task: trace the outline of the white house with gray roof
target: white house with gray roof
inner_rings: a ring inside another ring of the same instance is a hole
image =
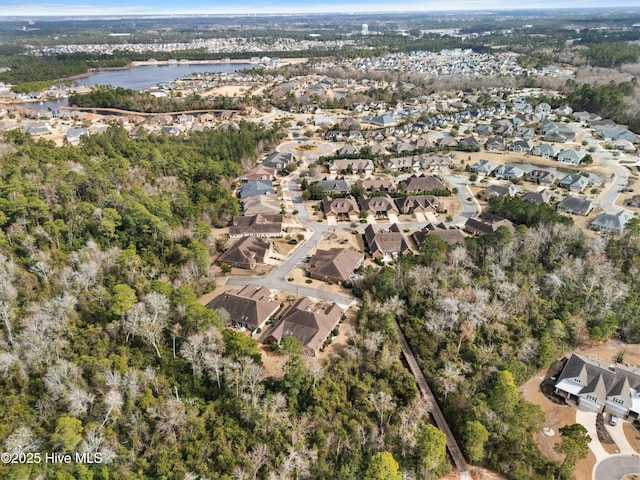
[[[603,213],[594,218],[591,224],[591,229],[598,231],[617,234],[621,234],[627,222],[633,217],[632,213],[626,210],[622,210],[614,214]]]
[[[557,159],[558,162],[563,163],[577,165],[583,160],[586,155],[586,151],[583,149],[568,149],[558,154]]]
[[[555,392],[566,399],[577,402],[583,408],[596,412],[601,412],[605,411],[625,417],[637,419],[640,415],[640,370],[636,367],[620,364],[610,364],[594,359],[573,354],[566,362],[559,376],[555,386]]]

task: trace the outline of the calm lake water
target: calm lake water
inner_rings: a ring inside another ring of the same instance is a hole
[[[83,86],[108,85],[138,90],[149,88],[159,84],[172,82],[177,79],[192,73],[223,73],[249,69],[256,66],[249,63],[218,63],[214,64],[158,65],[144,65],[122,70],[99,71],[89,76],[74,81],[74,85]]]
[[[146,65],[133,67],[129,69],[119,70],[101,71],[72,82],[77,86],[110,85],[114,87],[120,87],[129,89],[140,90],[153,87],[159,84],[169,83],[181,77],[194,73],[226,73],[253,68],[255,65],[248,63],[217,63],[215,64],[165,65]],[[54,110],[68,104],[68,99],[62,99],[39,102],[26,102],[21,104],[33,110]]]

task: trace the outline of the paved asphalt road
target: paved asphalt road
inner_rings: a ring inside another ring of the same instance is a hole
[[[571,124],[578,135],[580,135],[587,143],[586,149],[593,148],[596,150],[591,154],[604,166],[613,170],[614,174],[607,189],[597,202],[604,211],[608,211],[615,213],[624,209],[614,204],[621,193],[621,190],[627,186],[629,175],[626,168],[622,166],[615,160],[610,151],[602,149],[598,140],[593,138],[592,133],[577,124]]]
[[[461,226],[470,218],[481,213],[481,208],[475,197],[470,189],[468,185],[468,178],[463,175],[451,175],[443,175],[444,179],[450,183],[453,188],[457,188],[457,196],[462,206],[462,212],[453,219],[453,223]]]
[[[593,476],[593,480],[620,480],[625,474],[636,473],[640,473],[640,455],[613,455],[597,464]]]

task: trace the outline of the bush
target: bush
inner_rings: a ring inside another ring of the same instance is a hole
[[[306,278],[305,283],[310,284],[312,283],[312,279],[307,279]]]

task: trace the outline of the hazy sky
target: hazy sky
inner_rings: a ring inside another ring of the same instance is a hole
[[[524,3],[511,0],[458,0],[454,2],[443,0],[401,1],[395,2],[388,0],[301,0],[267,0],[263,1],[247,0],[236,1],[226,0],[189,0],[181,2],[173,0],[0,0],[0,16],[91,15],[140,15],[163,14],[212,14],[235,13],[305,13],[401,11],[465,10],[539,8],[604,8],[618,6],[638,6],[638,0],[534,0]]]

